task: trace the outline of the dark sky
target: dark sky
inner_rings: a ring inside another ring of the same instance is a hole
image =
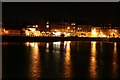
[[[3,2],[2,5],[3,19],[4,23],[6,21],[21,22],[34,21],[39,21],[41,19],[48,19],[54,22],[55,21],[59,21],[63,20],[67,21],[71,21],[75,20],[77,22],[81,24],[81,23],[90,24],[99,24],[106,23],[119,24],[120,22],[120,14],[119,10],[120,10],[119,2],[112,2],[100,3],[102,2],[97,3],[89,2],[85,3],[81,2],[71,2],[57,3],[47,2],[49,3],[37,2],[24,2],[20,3],[20,2],[15,3],[11,2]]]

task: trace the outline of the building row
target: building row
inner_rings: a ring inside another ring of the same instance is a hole
[[[26,28],[22,28],[19,30],[6,29],[1,27],[0,31],[0,35],[6,35],[15,36],[13,35],[20,36],[61,36],[59,35],[64,34],[65,38],[67,36],[71,36],[86,37],[120,37],[120,27],[111,27],[113,26],[109,27],[110,26],[106,27],[102,27],[89,25],[75,25],[75,23],[70,24],[72,25],[68,24],[67,24],[63,26],[61,25],[62,26],[54,24],[49,25],[49,22],[47,22],[45,28],[46,29],[40,29],[38,25],[27,25]]]

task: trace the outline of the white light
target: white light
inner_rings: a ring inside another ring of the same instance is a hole
[[[49,28],[49,25],[46,25],[46,28]]]
[[[60,36],[61,34],[61,32],[56,32],[55,34],[56,36]]]
[[[36,30],[35,28],[29,28],[29,30],[33,31],[37,31]]]
[[[34,25],[33,27],[35,27]]]
[[[75,24],[76,23],[72,24],[75,25]]]
[[[49,24],[49,22],[46,23]]]
[[[49,43],[46,43],[46,48],[49,48]]]
[[[60,41],[58,42],[53,42],[53,48],[56,48],[55,52],[56,51],[61,48],[60,47],[61,42]]]
[[[53,44],[58,45],[60,45],[61,42],[60,41],[58,42],[53,42]]]
[[[72,22],[71,25],[74,25]]]
[[[102,35],[102,37],[106,37],[106,35]]]
[[[35,26],[38,27],[38,25]]]
[[[65,34],[66,34],[66,32],[62,33]]]

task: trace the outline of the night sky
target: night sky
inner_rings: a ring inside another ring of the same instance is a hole
[[[38,22],[42,19],[47,19],[51,21],[51,22],[62,21],[70,22],[74,21],[78,24],[104,24],[108,23],[115,24],[119,24],[120,22],[120,14],[119,10],[120,10],[119,2],[109,2],[103,3],[99,2],[97,3],[89,2],[85,3],[81,2],[71,2],[55,3],[50,2],[46,3],[40,2],[24,2],[20,3],[20,2],[15,3],[11,2],[3,2],[2,4],[2,8],[3,22],[6,23],[19,22],[17,23],[34,22]]]

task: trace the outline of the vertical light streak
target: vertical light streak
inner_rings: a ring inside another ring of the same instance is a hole
[[[60,49],[60,43],[62,42],[53,42],[53,47],[58,48],[56,49]]]
[[[97,68],[96,61],[96,42],[91,42],[91,51],[90,64],[90,75],[91,79],[95,79],[97,77],[97,73],[96,68]]]
[[[115,41],[114,46],[113,55],[112,64],[112,68],[113,78],[116,78],[118,73],[117,71],[118,71],[117,58],[117,43]]]
[[[32,47],[30,48],[31,50],[31,56],[30,61],[29,72],[31,79],[36,79],[40,78],[40,75],[41,73],[40,70],[41,72],[40,68],[41,70],[40,63],[40,57],[39,52],[38,43],[36,42],[31,43],[30,41],[30,43],[28,42],[27,41],[26,45]]]
[[[65,65],[64,72],[65,78],[70,78],[71,76],[71,62],[70,49],[70,41],[69,41],[67,42],[66,43],[66,47],[65,60],[64,67]]]
[[[53,53],[60,53],[59,49],[60,51],[60,46],[61,42],[53,42],[53,46],[54,50],[53,48]]]
[[[46,43],[46,51],[48,54],[49,50],[49,43]]]

